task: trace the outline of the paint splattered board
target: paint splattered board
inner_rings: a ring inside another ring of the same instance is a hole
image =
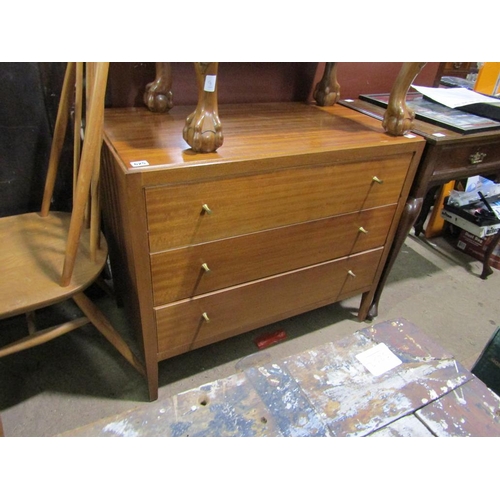
[[[395,319],[359,330],[340,341],[325,344],[275,362],[257,364],[241,363],[242,371],[231,376],[109,418],[64,434],[68,436],[298,436],[424,436],[477,435],[500,436],[500,398],[414,325],[403,319]]]

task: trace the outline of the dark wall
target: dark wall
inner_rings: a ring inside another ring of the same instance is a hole
[[[38,210],[41,203],[53,129],[65,65],[60,63],[53,63],[45,66],[38,63],[0,63],[0,217]],[[58,180],[54,197],[61,202],[60,208],[66,208],[68,202],[62,203],[62,194],[67,191],[67,176],[64,172],[64,167],[70,152],[65,148],[62,164],[62,174]]]
[[[0,67],[0,183],[0,216],[24,212],[34,209],[34,200],[38,199],[44,179],[44,167],[48,157],[51,133],[47,116],[38,66],[34,63],[2,63]]]
[[[313,89],[323,74],[324,63],[299,62],[275,63],[252,62],[244,63],[227,62],[219,64],[218,77],[218,102],[223,103],[313,101]],[[356,98],[362,93],[381,93],[390,91],[403,63],[387,63],[383,62],[361,63],[342,62],[338,64],[337,74],[341,89],[341,98]],[[109,87],[109,102],[116,107],[143,106],[144,86],[155,79],[155,63],[113,63],[110,68]],[[174,105],[195,105],[198,97],[193,63],[172,63]],[[440,63],[428,63],[414,82],[421,85],[432,86]]]
[[[338,63],[337,75],[339,83],[341,86],[341,98],[357,98],[360,94],[367,93],[386,93],[390,91],[395,80],[401,68],[402,63],[394,62],[373,62],[365,63],[363,62],[351,63]],[[439,63],[427,63],[413,83],[425,86],[433,86],[435,77],[439,67]]]
[[[218,76],[218,103],[270,102],[307,101],[318,63],[234,63],[219,63]],[[110,100],[113,106],[122,107],[143,105],[144,86],[155,78],[155,63],[113,63],[110,68],[109,84],[110,94]],[[177,62],[172,65],[174,105],[196,105],[198,93],[194,68],[192,63],[181,63]]]
[[[40,208],[52,134],[64,73],[65,63],[52,62],[48,63],[0,63],[0,217],[36,210]],[[313,88],[323,73],[324,63],[299,62],[275,63],[262,62],[248,63],[225,62],[219,64],[218,87],[218,100],[222,103],[304,101],[312,102]],[[361,93],[389,93],[402,63],[351,63],[343,62],[338,64],[338,77],[341,88],[341,98],[355,98]],[[111,63],[106,104],[113,107],[143,106],[144,86],[155,78],[155,63],[120,63]],[[172,63],[174,105],[195,105],[198,98],[193,63]],[[70,202],[71,140],[68,136],[61,164],[61,172],[54,196],[54,208],[66,209]],[[429,63],[416,80],[418,84],[431,86],[438,70],[439,63]]]

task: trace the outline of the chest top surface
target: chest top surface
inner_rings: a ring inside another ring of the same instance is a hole
[[[388,147],[402,152],[418,149],[418,143],[425,141],[418,137],[391,137],[385,133],[379,120],[342,106],[321,108],[303,103],[267,103],[263,104],[225,105],[218,107],[224,136],[224,144],[215,153],[194,153],[182,137],[182,132],[187,116],[194,110],[190,107],[176,107],[167,114],[155,114],[144,108],[108,108],[105,113],[104,136],[106,144],[118,159],[121,167],[126,173],[145,172],[162,168],[179,168],[210,164],[222,164],[233,162],[336,152],[352,151],[373,148],[382,150]]]

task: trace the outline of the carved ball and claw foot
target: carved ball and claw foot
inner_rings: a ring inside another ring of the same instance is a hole
[[[221,122],[217,114],[209,110],[197,108],[193,113],[188,116],[183,131],[183,138],[191,147],[196,152],[215,152],[223,143],[223,138]]]
[[[195,111],[187,117],[183,131],[183,138],[191,147],[193,151],[204,153],[215,152],[223,143],[223,136],[221,123],[218,114],[217,91],[217,77],[218,63],[195,63],[195,69],[197,78],[198,92],[198,103]]]
[[[148,109],[153,112],[164,113],[168,112],[173,106],[172,79],[171,68],[170,63],[156,63],[156,77],[154,81],[146,85],[143,100]]]
[[[325,69],[321,80],[317,84],[313,96],[316,102],[320,106],[333,106],[340,99],[340,86],[337,80],[336,73],[336,63],[326,63]]]
[[[404,63],[391,91],[387,109],[384,115],[382,125],[387,133],[394,136],[400,136],[408,133],[411,129],[413,120],[415,115],[413,111],[408,108],[406,104],[406,96],[411,84],[426,63],[416,62]]]
[[[387,133],[394,136],[400,136],[410,132],[415,115],[413,111],[407,108],[405,101],[399,102],[389,103],[388,107],[384,116],[383,122],[382,124]]]

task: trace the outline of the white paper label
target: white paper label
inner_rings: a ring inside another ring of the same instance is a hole
[[[374,347],[357,355],[356,358],[374,375],[380,375],[401,364],[402,362],[383,342]]]
[[[216,75],[207,75],[205,79],[204,91],[209,92],[213,92],[215,91],[216,83]]]
[[[140,161],[136,161],[130,162],[130,163],[132,167],[136,167],[149,166],[149,164],[146,160],[142,160]]]

